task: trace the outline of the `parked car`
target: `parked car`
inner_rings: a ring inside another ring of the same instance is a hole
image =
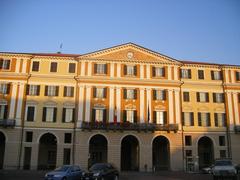
[[[213,166],[214,165],[207,167],[201,169],[201,172],[204,174],[212,174],[212,170]]]
[[[216,180],[219,178],[230,177],[235,180],[237,180],[237,171],[236,167],[235,167],[230,159],[218,159],[220,160],[216,160],[214,165],[212,169],[213,179]]]
[[[108,163],[97,163],[91,166],[93,167],[90,168],[88,173],[85,173],[85,180],[118,180],[119,178],[119,173],[117,169],[113,167],[114,166]]]
[[[76,165],[65,165],[60,167],[59,167],[54,170],[50,172],[46,173],[45,178],[45,180],[79,180],[83,179],[84,173],[85,173],[84,171],[80,169],[80,167]]]

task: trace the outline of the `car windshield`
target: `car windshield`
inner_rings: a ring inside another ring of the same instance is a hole
[[[92,171],[101,170],[106,169],[107,166],[104,164],[97,164],[93,165],[90,169]]]
[[[232,165],[232,162],[230,161],[224,160],[226,161],[217,161],[215,162],[215,166],[227,166]]]
[[[63,166],[56,168],[55,171],[66,171],[71,167],[67,166]]]

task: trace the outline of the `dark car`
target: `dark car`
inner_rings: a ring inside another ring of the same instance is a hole
[[[216,180],[220,178],[221,179],[231,178],[235,180],[236,178],[237,180],[237,171],[236,167],[235,167],[230,159],[218,159],[220,160],[216,160],[214,165],[212,169],[213,179]]]
[[[108,163],[97,163],[91,166],[93,167],[90,168],[88,173],[85,173],[85,180],[118,180],[119,178],[119,173],[117,169],[113,167],[114,166]]]
[[[85,172],[81,170],[79,166],[75,165],[64,165],[50,172],[46,173],[45,178],[45,180],[79,180],[83,179],[84,173]]]

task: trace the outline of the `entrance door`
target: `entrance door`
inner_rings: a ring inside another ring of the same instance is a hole
[[[24,150],[24,167],[22,167],[26,170],[30,169],[31,158],[31,154],[32,148],[30,147],[25,147]]]
[[[124,171],[138,171],[139,169],[139,143],[136,137],[132,136],[133,135],[129,135],[125,137],[124,137],[121,143],[121,170]]]
[[[90,139],[89,146],[89,152],[90,156],[89,161],[89,167],[96,163],[102,163],[107,162],[107,149],[108,143],[106,138],[102,135],[95,135]]]
[[[211,166],[214,161],[214,152],[213,143],[211,139],[207,137],[202,137],[198,142],[198,148],[199,164],[199,168],[202,169],[202,168]]]
[[[170,168],[170,147],[169,142],[167,138],[163,136],[158,136],[153,140],[152,149],[152,155],[153,169],[154,167],[155,171],[164,170],[169,170]]]
[[[5,140],[6,140],[5,136],[1,131],[0,133],[0,169],[2,169],[4,164],[4,160],[5,146]]]

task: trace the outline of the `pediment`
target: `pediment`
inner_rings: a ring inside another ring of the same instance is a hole
[[[112,60],[123,60],[132,61],[137,62],[135,61],[154,62],[163,63],[180,64],[180,62],[174,59],[148,49],[132,43],[129,43],[125,44],[109,48],[101,50],[86,54],[81,56],[81,59],[93,59]]]

